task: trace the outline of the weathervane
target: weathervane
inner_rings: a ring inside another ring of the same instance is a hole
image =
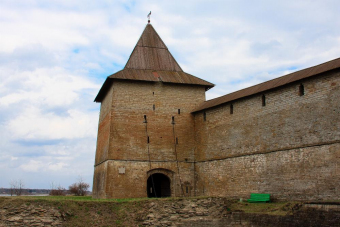
[[[147,15],[148,21],[149,24],[150,22],[151,10],[150,13]]]

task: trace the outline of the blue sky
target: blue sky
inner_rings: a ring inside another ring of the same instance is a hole
[[[102,0],[95,1],[79,0],[68,1],[64,0],[1,0],[0,6],[0,187],[9,187],[9,183],[14,180],[23,180],[27,188],[50,188],[52,184],[67,187],[81,176],[92,185],[93,170],[99,110],[100,104],[92,102],[107,76],[123,68],[147,22],[147,14],[152,11],[151,22],[184,71],[216,84],[216,87],[207,92],[207,100],[301,69],[340,57],[340,18],[339,14],[340,2],[335,0],[311,1],[220,1],[216,0],[208,1],[193,0],[181,1],[136,1],[120,0],[116,1]]]

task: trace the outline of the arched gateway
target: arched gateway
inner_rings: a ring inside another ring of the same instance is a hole
[[[171,196],[171,192],[170,179],[165,175],[161,173],[155,173],[155,174],[150,175],[147,181],[147,190],[148,197],[169,197]]]
[[[156,168],[158,169],[153,169],[147,172],[147,196],[150,197],[169,197],[174,196],[174,187],[173,189],[174,181],[174,172],[170,170],[161,168]]]

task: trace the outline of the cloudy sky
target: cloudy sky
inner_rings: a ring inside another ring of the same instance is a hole
[[[52,183],[67,187],[81,176],[92,186],[93,170],[99,109],[101,104],[92,102],[107,76],[123,68],[146,24],[148,11],[152,11],[151,22],[184,71],[216,84],[215,88],[206,93],[209,99],[301,69],[340,57],[340,1],[336,0],[254,1],[219,0],[200,1],[202,0],[170,1],[150,0],[146,1],[112,0],[100,0],[96,1],[82,0],[0,0],[0,187],[9,187],[9,181],[23,179],[27,188],[50,188]]]

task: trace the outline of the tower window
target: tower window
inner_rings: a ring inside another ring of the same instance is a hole
[[[153,110],[155,110],[155,104],[153,104]]]
[[[233,104],[230,104],[230,114],[233,114]]]
[[[266,99],[265,95],[262,95],[262,106],[266,106]]]
[[[153,94],[154,96],[154,91]]]
[[[305,85],[301,84],[299,86],[299,96],[303,96],[304,94],[304,86]]]
[[[150,142],[149,135],[147,138],[147,142],[149,145]]]
[[[178,144],[178,138],[176,136],[176,144]]]
[[[172,122],[170,123],[175,124],[175,119],[173,115],[172,118]]]
[[[178,114],[180,114],[180,109],[178,109]]]
[[[203,120],[206,121],[206,112],[203,112]]]
[[[142,123],[147,123],[147,117],[148,116],[144,115],[144,122]]]

